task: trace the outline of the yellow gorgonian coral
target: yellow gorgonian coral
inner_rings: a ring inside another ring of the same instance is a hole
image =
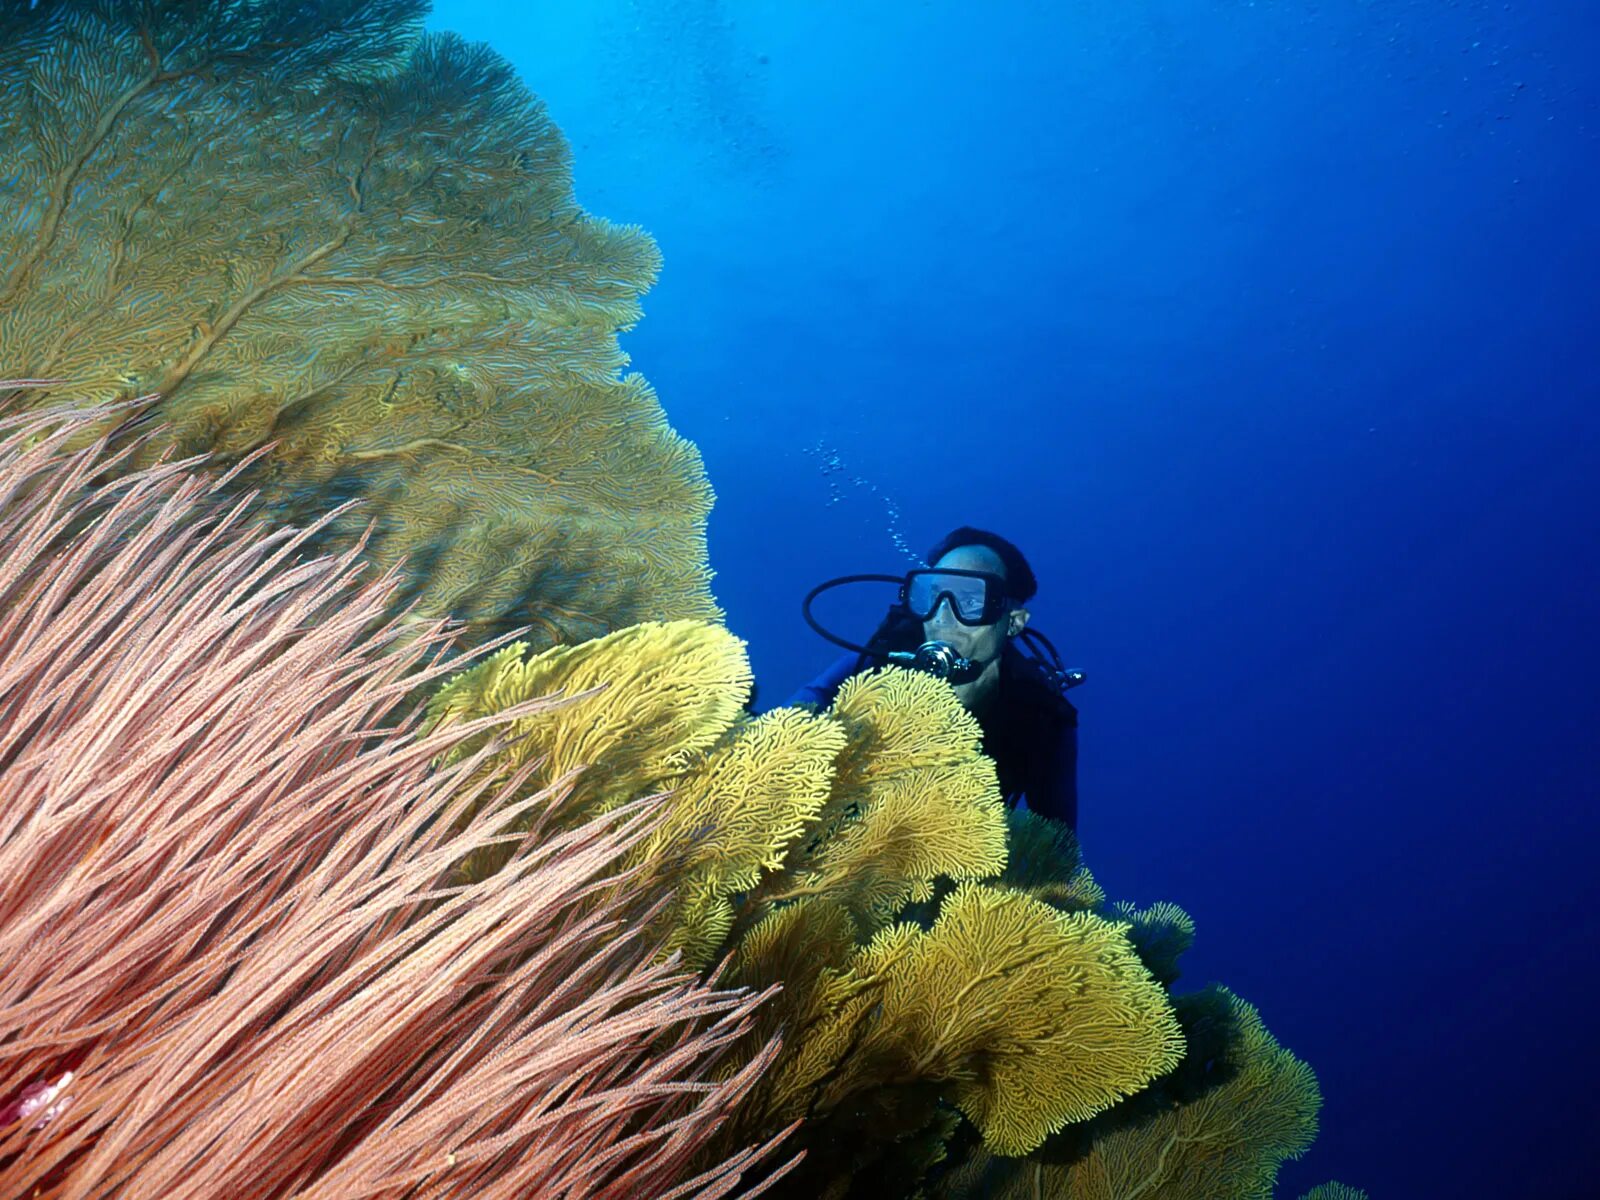
[[[852,740],[850,753],[840,764],[837,784],[844,799],[855,798],[870,781],[881,782],[948,764],[969,760],[981,743],[983,733],[976,719],[956,700],[954,691],[942,681],[922,672],[893,668],[852,675],[841,686],[828,714],[845,724]]]
[[[732,736],[672,784],[672,801],[658,830],[641,848],[640,857],[672,870],[679,889],[668,946],[682,950],[691,962],[708,965],[726,939],[734,919],[733,895],[754,889],[763,873],[779,870],[787,847],[801,837],[829,797],[834,762],[847,741],[840,724],[793,709],[780,709],[743,723]]]
[[[740,984],[758,990],[778,985],[783,989],[778,1002],[758,1012],[750,1043],[762,1044],[785,1029],[790,1031],[780,1064],[757,1082],[754,1098],[735,1118],[747,1130],[777,1127],[797,1115],[817,1115],[810,1104],[812,1084],[839,1064],[839,1045],[815,1035],[818,1022],[829,1015],[835,980],[846,971],[859,948],[853,920],[839,904],[825,898],[805,898],[776,910],[744,934],[737,942],[732,978]]]
[[[681,950],[695,965],[709,965],[726,938],[733,920],[732,896],[755,887],[763,874],[781,867],[787,847],[800,838],[830,796],[835,760],[847,741],[841,723],[795,710],[778,710],[753,720],[742,713],[751,678],[743,643],[721,626],[681,621],[638,625],[575,647],[558,647],[528,658],[523,644],[505,648],[447,683],[429,704],[431,722],[485,716],[545,696],[559,701],[511,724],[512,739],[495,760],[495,770],[505,774],[537,759],[529,789],[577,773],[562,804],[562,822],[602,811],[649,793],[668,792],[652,832],[629,856],[639,890],[659,886],[675,893],[661,915],[666,949]],[[514,850],[509,844],[478,852],[462,866],[468,878],[479,878],[502,865]]]
[[[1195,1037],[1206,1045],[1196,1053],[1206,1061],[1190,1064],[1151,1094],[1100,1117],[1084,1131],[1082,1149],[1066,1163],[1007,1160],[981,1154],[950,1175],[937,1190],[942,1200],[1118,1200],[1136,1196],[1149,1200],[1209,1200],[1216,1197],[1269,1199],[1280,1163],[1303,1153],[1315,1136],[1320,1094],[1312,1070],[1273,1040],[1253,1007],[1219,987],[1177,999],[1179,1013],[1186,1026],[1221,1023],[1220,1035],[1202,1030]]]
[[[903,924],[880,933],[852,965],[851,978],[876,992],[875,1029],[859,1059],[868,1061],[891,1045],[921,1072],[951,1079],[950,1099],[972,1119],[996,1154],[1023,1154],[1068,1122],[1086,1120],[1175,1065],[1183,1048],[1182,1036],[1161,988],[1151,979],[1125,939],[1123,927],[1086,913],[1063,914],[1038,901],[995,888],[963,884],[944,903],[930,931]]]
[[[1030,1149],[1065,1122],[1086,1120],[1173,1066],[1182,1044],[1171,1010],[1128,939],[1129,926],[1085,911],[1065,912],[1015,890],[976,883],[1006,868],[1006,819],[992,764],[980,751],[980,728],[946,684],[930,676],[893,669],[852,679],[827,714],[782,709],[751,719],[741,709],[750,681],[742,643],[722,628],[688,621],[646,624],[528,658],[522,646],[509,647],[447,683],[430,706],[432,721],[478,717],[546,696],[556,700],[514,723],[515,740],[492,761],[498,773],[533,765],[529,788],[577,775],[559,809],[564,822],[649,794],[664,795],[653,831],[630,853],[629,887],[672,892],[654,911],[659,944],[705,966],[732,947],[734,982],[783,991],[757,1015],[751,1047],[782,1031],[784,1050],[728,1126],[731,1140],[763,1135],[803,1116],[828,1124],[870,1109],[909,1170],[926,1169],[952,1128],[949,1103],[972,1117],[990,1146],[1010,1154]],[[469,879],[496,868],[513,852],[505,845],[464,864]],[[859,1166],[818,1157],[817,1184],[830,1187]],[[904,919],[915,903],[927,908],[928,928]],[[870,1142],[850,1153],[871,1162]]]
[[[784,862],[785,875],[756,893],[752,916],[766,910],[760,906],[807,897],[827,896],[852,913],[864,938],[896,917],[908,902],[931,898],[935,879],[970,880],[996,875],[1006,863],[1006,820],[992,761],[980,754],[981,729],[944,682],[924,674],[891,668],[848,679],[827,716],[842,726],[847,743],[837,762],[831,794],[808,836],[794,842]]]
[[[659,251],[645,232],[590,217],[573,198],[568,147],[542,106],[499,55],[450,35],[423,35],[419,0],[333,0],[307,5],[201,0],[183,4],[60,3],[0,7],[0,141],[7,157],[0,206],[0,378],[59,380],[34,396],[125,400],[154,393],[164,441],[229,460],[271,446],[241,483],[259,487],[273,515],[302,523],[351,498],[362,503],[334,526],[326,542],[346,546],[374,521],[365,554],[376,567],[404,564],[402,601],[471,621],[479,638],[529,624],[532,646],[577,642],[648,618],[713,617],[703,531],[712,496],[696,449],[672,431],[647,383],[629,375],[616,335],[640,319],[639,299],[659,271]]]
[[[967,883],[945,900],[930,930],[903,923],[883,930],[866,947],[854,948],[843,907],[826,899],[810,899],[778,911],[753,929],[738,949],[736,979],[753,986],[783,981],[803,1039],[783,1056],[750,1101],[773,1123],[843,1108],[871,1089],[933,1083],[980,1127],[987,1145],[1000,1154],[1023,1154],[1069,1121],[1086,1120],[1177,1064],[1182,1037],[1162,989],[1150,978],[1124,937],[1124,927],[1085,913],[1065,914],[1017,893]]]
[[[448,681],[429,704],[430,722],[495,714],[525,701],[554,696],[564,701],[512,723],[514,738],[496,761],[508,770],[536,757],[542,763],[531,785],[553,781],[580,767],[585,769],[575,785],[571,806],[586,812],[601,811],[642,794],[701,758],[732,728],[752,681],[743,643],[722,627],[688,620],[644,623],[574,647],[557,647],[530,657],[525,643],[514,644]]]

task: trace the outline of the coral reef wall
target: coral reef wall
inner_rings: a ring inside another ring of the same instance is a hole
[[[538,101],[494,52],[447,35],[422,35],[418,0],[320,0],[315,4],[156,0],[141,4],[4,0],[0,19],[0,377],[59,380],[32,395],[113,400],[156,394],[155,411],[181,452],[213,452],[221,463],[271,445],[246,481],[262,489],[268,512],[303,523],[348,497],[365,503],[325,531],[324,545],[346,547],[375,519],[368,555],[381,568],[406,560],[397,601],[470,621],[478,639],[523,624],[536,645],[581,641],[648,617],[713,617],[703,527],[712,497],[695,448],[670,430],[649,386],[626,367],[616,334],[635,322],[660,260],[647,234],[588,216],[573,199],[567,146]]]

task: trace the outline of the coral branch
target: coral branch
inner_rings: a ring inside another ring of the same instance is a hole
[[[91,436],[116,414],[93,408],[0,418],[0,963],[0,1194],[51,1197],[720,1197],[770,1160],[771,1142],[705,1165],[709,1139],[771,1061],[775,1045],[734,1070],[728,1056],[765,994],[714,990],[667,958],[613,894],[626,856],[660,824],[658,802],[646,799],[561,831],[523,838],[502,871],[476,882],[453,883],[461,859],[503,841],[508,822],[537,831],[574,782],[571,773],[529,793],[524,770],[496,789],[472,781],[509,726],[561,702],[537,696],[499,716],[423,734],[404,697],[458,663],[437,660],[448,629],[385,617],[395,575],[361,583],[360,546],[338,557],[308,557],[308,531],[269,530],[188,463],[163,463],[101,483],[109,451]],[[483,746],[439,767],[471,738]]]

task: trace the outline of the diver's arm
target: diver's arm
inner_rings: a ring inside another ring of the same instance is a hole
[[[858,669],[859,655],[851,651],[839,657],[830,666],[795,693],[784,703],[788,706],[805,705],[820,711],[830,706],[842,682]]]

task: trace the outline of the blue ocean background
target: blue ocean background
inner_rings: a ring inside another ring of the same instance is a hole
[[[698,444],[718,497],[709,530],[715,592],[756,666],[763,705],[779,702],[835,654],[800,621],[799,599],[812,584],[847,571],[897,571],[952,525],[987,525],[1021,544],[1041,579],[1034,620],[1089,677],[1081,691],[1081,836],[1094,873],[1115,899],[1178,902],[1199,926],[1179,989],[1220,979],[1258,1007],[1273,1034],[1316,1069],[1326,1099],[1318,1142],[1282,1174],[1281,1196],[1334,1177],[1384,1200],[1434,1196],[1593,1197],[1600,1047],[1593,1017],[1600,833],[1600,588],[1600,11],[1592,4],[1135,0],[970,3],[731,0],[440,1],[429,25],[490,43],[515,64],[571,141],[578,200],[593,213],[652,231],[666,265],[625,345],[679,430]],[[865,634],[887,598],[873,593],[829,610],[847,630]]]

